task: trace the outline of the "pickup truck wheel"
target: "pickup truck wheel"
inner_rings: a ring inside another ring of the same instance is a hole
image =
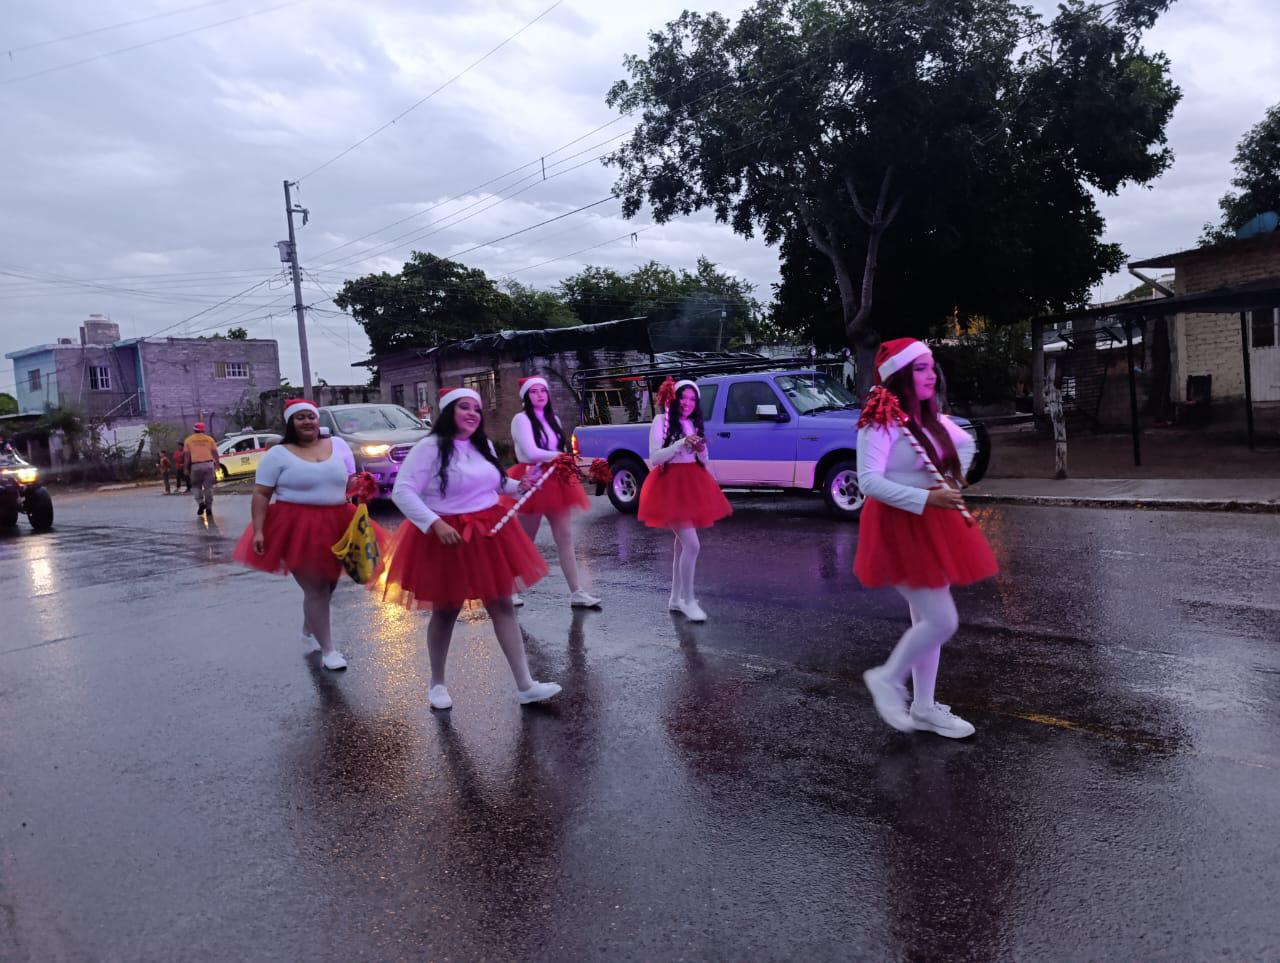
[[[621,457],[611,464],[612,480],[608,489],[608,497],[617,510],[625,514],[635,514],[638,510],[638,506],[640,491],[648,472],[644,464],[631,457]]]
[[[965,480],[970,484],[975,484],[982,480],[988,471],[991,454],[991,447],[990,434],[984,423],[975,421],[973,423],[976,447],[975,456]]]
[[[52,527],[54,516],[52,499],[47,490],[40,488],[28,493],[25,498],[23,508],[33,529],[37,531],[45,531]]]
[[[865,496],[858,485],[856,461],[844,460],[836,463],[829,468],[825,475],[822,487],[822,494],[829,511],[842,519],[853,520],[857,518],[865,501]]]

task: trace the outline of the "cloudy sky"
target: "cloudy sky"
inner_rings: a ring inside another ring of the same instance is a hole
[[[763,300],[777,275],[777,253],[703,217],[650,227],[645,216],[626,224],[612,201],[506,240],[499,238],[608,196],[613,175],[593,160],[630,127],[603,103],[626,53],[645,51],[645,33],[689,7],[735,14],[746,4],[732,0],[650,0],[642,5],[565,0],[456,81],[409,109],[547,9],[553,0],[486,2],[298,0],[129,0],[107,5],[79,0],[9,1],[0,42],[0,131],[5,146],[0,261],[0,353],[71,336],[88,313],[107,313],[129,336],[208,333],[235,325],[280,341],[284,372],[301,382],[292,301],[274,243],[286,236],[282,181],[298,179],[311,222],[299,231],[313,370],[331,383],[362,381],[365,373],[348,367],[368,350],[361,329],[326,300],[348,276],[398,267],[413,249],[429,250],[531,284],[548,286],[590,262],[624,269],[649,259],[690,267],[701,253],[756,284]],[[1193,245],[1229,181],[1234,144],[1280,94],[1280,5],[1271,0],[1178,0],[1146,42],[1169,53],[1184,96],[1169,130],[1177,164],[1153,187],[1102,199],[1109,235],[1135,259]],[[1101,284],[1097,294],[1111,296],[1132,286],[1124,275]],[[12,367],[0,367],[0,391],[12,389]]]

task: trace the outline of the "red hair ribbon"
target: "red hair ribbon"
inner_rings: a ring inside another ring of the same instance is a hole
[[[896,395],[884,386],[876,386],[870,392],[862,408],[857,427],[860,429],[870,424],[885,428],[895,425],[905,425],[908,419]]]

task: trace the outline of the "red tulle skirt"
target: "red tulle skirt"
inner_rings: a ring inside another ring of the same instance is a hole
[[[866,500],[859,519],[859,536],[853,572],[865,587],[906,586],[916,588],[935,588],[952,585],[966,585],[994,576],[999,569],[991,548],[978,525],[969,526],[959,511],[929,506],[921,516],[889,506],[873,499]]]
[[[651,471],[644,481],[639,498],[638,519],[647,526],[657,528],[689,527],[706,528],[732,513],[732,508],[711,473],[698,462],[665,464]]]
[[[590,506],[589,499],[578,479],[574,477],[566,477],[564,472],[558,470],[519,508],[519,513],[525,515],[550,515],[573,511],[586,511]],[[531,469],[530,465],[521,463],[514,466],[507,472],[508,476],[518,481],[523,479]]]
[[[546,562],[516,521],[511,519],[492,538],[488,534],[506,512],[499,504],[479,512],[441,518],[464,536],[462,544],[447,546],[433,533],[423,533],[408,520],[402,524],[393,538],[385,568],[385,583],[371,584],[371,589],[382,592],[383,599],[411,609],[458,609],[469,601],[505,598],[534,584],[548,573]]]
[[[273,501],[268,506],[264,526],[264,554],[258,556],[253,550],[253,524],[246,527],[233,552],[234,560],[252,568],[273,573],[321,576],[335,583],[343,573],[342,561],[333,555],[332,548],[343,536],[355,512],[355,506],[349,503],[325,506],[301,504],[284,501]],[[390,537],[374,522],[371,526],[384,553]]]

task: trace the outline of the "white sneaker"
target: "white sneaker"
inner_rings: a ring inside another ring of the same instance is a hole
[[[535,681],[530,688],[518,691],[519,702],[523,705],[548,700],[562,691],[562,687],[558,684],[549,682],[539,682]]]
[[[438,684],[429,688],[428,699],[431,708],[441,710],[446,710],[452,708],[452,701],[445,684]]]
[[[307,633],[303,632],[299,637],[304,647],[304,656],[308,656],[321,651],[321,646],[315,638]]]
[[[958,739],[973,735],[976,730],[972,724],[951,713],[949,705],[935,703],[931,705],[911,706],[909,717],[914,729],[932,732],[944,737]]]
[[[707,619],[707,615],[696,600],[687,600],[679,603],[678,610],[684,614],[689,621],[694,622],[705,622]]]
[[[323,655],[321,661],[323,666],[327,669],[335,671],[347,669],[347,662],[342,653],[334,649]]]
[[[893,683],[884,677],[883,668],[877,667],[864,672],[863,679],[872,697],[876,710],[883,720],[893,728],[902,732],[909,732],[915,730],[906,702],[906,690],[904,685]]]
[[[682,602],[677,596],[673,595],[669,599],[669,611],[676,612],[680,612],[682,609]]]
[[[511,600],[513,606],[518,607],[522,606],[525,604],[522,596],[518,593],[513,593]]]
[[[601,599],[590,594],[585,590],[580,588],[572,593],[570,599],[570,603],[572,607],[579,607],[593,608],[601,606]]]

